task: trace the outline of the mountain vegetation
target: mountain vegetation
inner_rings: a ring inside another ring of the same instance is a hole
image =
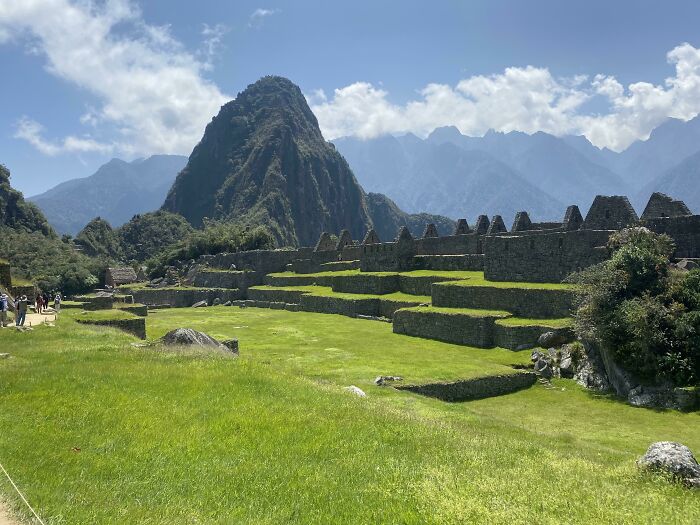
[[[33,204],[26,201],[21,193],[10,186],[10,171],[4,166],[0,164],[0,257],[9,260],[13,270],[13,278],[22,278],[30,280],[46,291],[60,290],[67,294],[90,289],[98,283],[106,265],[105,261],[78,253],[70,240],[61,240],[51,228],[40,210]]]
[[[108,222],[100,217],[96,217],[85,226],[75,239],[75,244],[81,247],[85,254],[95,257],[99,256],[118,259],[122,257],[123,252],[119,237]]]
[[[161,206],[178,173],[186,164],[187,158],[183,156],[169,155],[155,155],[148,158],[128,162],[118,159],[113,159],[99,168],[94,174],[88,177],[70,180],[60,184],[46,192],[28,199],[41,208],[51,224],[59,233],[75,235],[94,217],[102,217],[114,227],[118,227],[130,220],[132,216],[156,210]]]
[[[180,242],[194,232],[193,228],[182,216],[161,210],[154,212],[136,215],[128,222],[118,229],[119,241],[124,258],[128,261],[142,262],[157,255],[162,251]]]
[[[263,78],[238,95],[236,99],[226,104],[207,127],[201,142],[194,148],[187,165],[178,176],[166,199],[163,209],[183,215],[194,226],[200,227],[206,218],[232,221],[244,226],[267,225],[279,245],[313,245],[322,231],[337,232],[346,227],[355,238],[360,238],[372,224],[365,204],[363,192],[344,158],[323,138],[316,120],[299,88],[288,80],[280,77],[269,76]]]
[[[424,213],[414,214],[409,214],[401,210],[393,201],[383,194],[369,193],[366,197],[368,209],[373,220],[375,230],[382,241],[386,242],[394,239],[402,226],[406,226],[414,237],[419,237],[423,235],[426,225],[431,223],[435,224],[440,235],[450,235],[454,234],[455,222],[451,219],[443,216]]]
[[[584,338],[598,343],[611,352],[617,363],[649,383],[668,381],[680,386],[695,384],[700,380],[700,270],[685,272],[672,270],[670,257],[674,250],[673,240],[664,235],[659,235],[642,228],[634,228],[614,233],[609,242],[612,255],[609,259],[572,277],[573,281],[582,284],[580,302],[576,315],[577,332]]]

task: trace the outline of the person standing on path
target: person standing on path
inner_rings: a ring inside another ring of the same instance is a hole
[[[3,292],[0,296],[0,327],[3,328],[7,326],[8,316],[7,312],[9,307],[8,302],[8,296]]]
[[[26,295],[22,295],[16,303],[16,326],[24,326],[25,321],[28,307],[28,300]]]
[[[43,299],[41,294],[40,293],[36,295],[35,302],[35,309],[36,313],[41,314],[42,312]]]
[[[54,298],[54,309],[56,314],[60,313],[61,300],[62,300],[60,292],[57,292]]]

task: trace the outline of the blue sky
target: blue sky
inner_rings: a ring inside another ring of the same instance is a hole
[[[413,132],[423,136],[438,125],[456,125],[466,134],[479,135],[490,129],[585,134],[594,144],[623,150],[632,140],[643,138],[666,117],[691,118],[700,111],[700,1],[588,1],[584,2],[499,0],[469,1],[252,1],[116,0],[87,2],[70,0],[1,0],[0,5],[0,60],[3,103],[0,107],[0,160],[12,170],[13,184],[30,196],[67,179],[89,175],[113,156],[128,159],[156,153],[189,153],[220,105],[264,74],[280,74],[298,83],[307,96],[328,139],[349,134],[368,138],[384,133]]]

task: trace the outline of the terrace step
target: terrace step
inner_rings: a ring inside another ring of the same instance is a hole
[[[432,303],[435,307],[504,310],[510,312],[516,316],[528,318],[561,318],[569,316],[573,307],[574,295],[573,290],[518,286],[511,287],[483,282],[471,285],[468,280],[456,282],[433,284],[431,289]]]
[[[504,395],[532,386],[537,381],[537,375],[533,372],[515,372],[511,374],[496,375],[456,381],[413,385],[404,385],[396,386],[395,389],[408,391],[450,402],[458,402]]]

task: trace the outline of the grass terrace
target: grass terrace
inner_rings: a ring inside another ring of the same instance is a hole
[[[496,320],[496,324],[513,327],[524,326],[540,326],[552,328],[564,328],[572,326],[573,318],[543,319],[532,319],[516,317],[509,317],[507,318]]]
[[[288,286],[279,286],[262,285],[249,288],[253,290],[288,291],[295,291],[317,296],[330,297],[341,299],[355,300],[362,299],[377,299],[395,301],[418,302],[430,303],[431,298],[428,296],[421,296],[408,294],[401,292],[395,292],[388,294],[376,295],[335,292],[329,287],[314,285]]]
[[[610,398],[593,395],[569,380],[555,380],[553,389],[538,385],[512,394],[464,403],[449,403],[370,384],[375,375],[386,374],[429,380],[497,373],[515,361],[526,363],[530,353],[475,349],[391,334],[391,326],[338,316],[259,309],[217,308],[155,311],[147,320],[152,339],[175,327],[189,326],[219,337],[239,337],[242,356],[236,360],[221,354],[171,352],[131,346],[137,339],[116,330],[75,324],[76,310],[61,315],[55,327],[40,326],[31,332],[0,331],[0,343],[12,357],[0,361],[0,459],[46,523],[287,523],[320,524],[365,523],[446,524],[472,523],[695,524],[700,516],[700,500],[695,493],[661,478],[639,474],[633,462],[655,440],[676,440],[700,451],[700,414],[636,409]],[[7,483],[0,485],[1,497],[29,524],[30,520]],[[342,390],[355,383],[369,394],[362,399]]]

